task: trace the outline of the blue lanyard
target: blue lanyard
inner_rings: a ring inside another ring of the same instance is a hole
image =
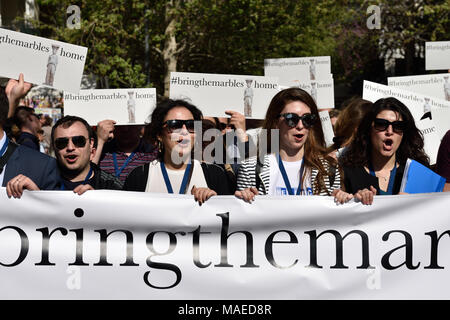
[[[387,192],[386,190],[386,194],[391,195],[393,194],[393,190],[396,173],[397,168],[397,164],[395,161],[394,168],[391,170],[390,175],[389,182]],[[376,175],[372,165],[370,161],[369,163],[369,170],[371,175],[375,177],[376,177]]]
[[[278,153],[278,162],[279,168],[281,173],[286,187],[289,194],[290,195],[294,195],[285,169],[280,155]],[[296,195],[300,195],[301,190],[302,178],[304,171],[304,160],[302,160],[302,162],[300,170],[299,184],[296,193]]]
[[[3,146],[0,150],[0,156],[3,156],[4,152],[5,153],[9,143],[9,140],[6,136],[6,140]]]
[[[118,178],[124,169],[128,164],[131,160],[135,154],[135,152],[132,152],[125,161],[121,168],[119,170],[118,166],[116,152],[113,152],[113,158],[115,174],[116,178],[117,176]]]
[[[86,177],[85,178],[83,183],[82,183],[83,185],[87,184],[88,181],[92,173],[92,168],[90,165],[90,169]],[[61,185],[60,190],[65,190],[65,186],[63,181],[61,181]]]
[[[187,186],[188,178],[189,178],[192,166],[192,163],[189,163],[186,168],[185,171],[183,178],[182,183],[180,187],[179,194],[184,194]],[[168,193],[172,194],[174,193],[171,184],[164,162],[160,162],[161,171],[163,175],[168,192]]]

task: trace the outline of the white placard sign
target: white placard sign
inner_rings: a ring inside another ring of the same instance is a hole
[[[450,41],[436,41],[432,42],[425,42],[425,70],[450,70]]]
[[[325,110],[320,112],[319,111],[320,120],[322,125],[322,129],[323,131],[326,144],[327,148],[333,144],[334,133],[329,113],[329,111]]]
[[[268,59],[264,59],[264,70],[265,76],[275,77],[279,77],[279,84],[290,86],[292,81],[309,81],[328,80],[331,76],[331,61],[330,56],[319,56],[317,57],[304,57],[290,58]]]
[[[314,100],[318,108],[321,109],[334,108],[335,104],[334,97],[334,81],[332,77],[331,77],[326,80],[325,79],[314,81],[291,81],[290,87],[298,87],[308,92]]]
[[[91,125],[95,125],[102,120],[109,119],[115,120],[117,125],[123,125],[144,124],[150,122],[150,115],[156,104],[156,88],[132,88],[128,89],[100,89],[80,90],[79,94],[64,93],[64,115],[74,115],[82,117]]]
[[[388,86],[396,87],[425,95],[434,97],[445,100],[450,101],[450,73],[442,73],[440,74],[432,74],[411,76],[393,77],[388,77]]]
[[[438,125],[432,115],[432,108],[450,108],[450,103],[446,101],[400,89],[383,85],[365,80],[363,86],[363,99],[374,102],[382,98],[391,97],[397,98],[399,100],[408,107],[415,120],[416,126],[423,133],[425,146],[425,151],[430,158],[430,163],[435,164],[442,132],[442,128],[438,128]]]
[[[181,99],[190,102],[199,108],[205,116],[226,117],[225,110],[233,110],[244,114],[246,118],[260,119],[264,119],[268,107],[273,97],[278,91],[278,78],[258,76],[215,74],[172,72],[170,82],[170,99]]]
[[[81,196],[68,191],[26,191],[21,199],[8,199],[3,187],[0,191],[0,299],[155,299],[201,299],[205,300],[280,299],[450,299],[450,221],[448,217],[450,193],[383,196],[375,196],[373,205],[367,206],[353,202],[336,206],[332,197],[311,196],[257,197],[251,205],[231,196],[214,196],[201,206],[194,202],[193,196],[103,190],[87,192]]]
[[[8,30],[0,28],[0,76],[17,79],[20,73],[23,73],[25,81],[35,84],[49,86],[61,90],[77,93],[80,89],[81,80],[87,55],[87,48],[63,42]]]

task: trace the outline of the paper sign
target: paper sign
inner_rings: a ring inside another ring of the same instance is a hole
[[[450,73],[442,73],[440,74],[433,74],[412,76],[394,77],[388,77],[388,86],[396,87],[410,91],[434,97],[445,100],[450,101]]]
[[[437,41],[433,42],[425,42],[425,70],[446,70],[450,69],[450,41]]]
[[[265,76],[278,77],[280,85],[286,85],[290,86],[292,81],[316,81],[325,79],[328,80],[331,76],[331,61],[329,56],[322,56],[318,57],[309,57],[291,58],[269,59],[264,59],[264,68]]]
[[[308,92],[314,100],[318,108],[319,109],[334,108],[335,105],[334,100],[334,81],[331,77],[326,80],[308,81],[310,80],[300,81],[291,81],[290,87],[298,87]]]
[[[396,98],[408,107],[415,120],[415,124],[422,133],[424,137],[425,151],[430,158],[430,164],[434,164],[436,161],[437,154],[443,129],[438,127],[438,123],[436,121],[436,116],[433,116],[432,107],[445,109],[446,108],[450,108],[450,103],[436,98],[430,97],[400,89],[383,85],[368,81],[364,81],[363,88],[363,99],[374,102],[382,98],[391,97]]]
[[[327,148],[333,144],[334,133],[329,113],[326,109],[325,111],[323,111],[319,112],[320,120],[322,125],[322,129],[323,131],[326,144]]]
[[[156,104],[156,89],[152,88],[141,88],[139,89],[134,88],[130,89],[109,89],[81,90],[79,94],[64,93],[64,115],[75,115],[83,118],[91,125],[97,125],[98,122],[107,119],[115,120],[117,125],[144,124],[150,122],[150,115]]]
[[[268,107],[272,98],[278,91],[278,79],[269,77],[257,76],[216,74],[171,72],[170,87],[170,98],[186,100],[199,108],[205,116],[226,117],[225,110],[233,110],[244,114],[246,118],[264,119]]]
[[[87,48],[49,39],[12,31],[0,28],[0,76],[18,79],[20,73],[23,73],[25,81],[39,85],[44,85],[74,93],[78,93],[80,87],[81,79],[87,54]]]

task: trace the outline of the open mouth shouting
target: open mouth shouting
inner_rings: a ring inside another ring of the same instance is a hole
[[[393,145],[394,143],[393,139],[388,138],[383,141],[383,150],[387,151],[391,151],[393,149]]]
[[[295,142],[301,142],[303,140],[304,136],[304,134],[295,134],[294,136]]]
[[[77,159],[78,159],[78,155],[74,154],[67,154],[69,155],[65,155],[64,157],[66,160],[68,164],[72,164],[76,163]]]

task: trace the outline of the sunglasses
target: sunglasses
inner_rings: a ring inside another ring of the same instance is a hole
[[[308,113],[301,116],[298,115],[294,113],[285,113],[278,116],[283,117],[287,125],[291,128],[292,128],[296,127],[299,121],[301,120],[305,128],[308,129],[312,127],[316,121],[317,119],[316,115]]]
[[[163,123],[163,126],[168,128],[169,133],[171,133],[175,131],[181,131],[181,129],[182,129],[184,125],[189,133],[193,133],[195,132],[194,128],[194,124],[195,120],[181,120],[175,119],[173,120],[168,120]]]
[[[74,146],[78,148],[82,148],[85,147],[87,140],[84,136],[75,136],[71,137],[63,137],[55,139],[55,146],[58,150],[62,150],[67,147],[68,144],[70,139],[71,139]]]
[[[403,132],[406,128],[406,122],[404,121],[397,121],[391,122],[385,119],[376,118],[374,121],[374,125],[373,126],[375,130],[380,131],[384,131],[388,129],[389,125],[392,125],[392,128],[395,133],[403,133]]]
[[[227,127],[233,129],[233,130],[235,129],[234,125],[231,125],[228,123],[219,122],[218,125],[217,124],[219,130],[222,131],[226,129]]]

